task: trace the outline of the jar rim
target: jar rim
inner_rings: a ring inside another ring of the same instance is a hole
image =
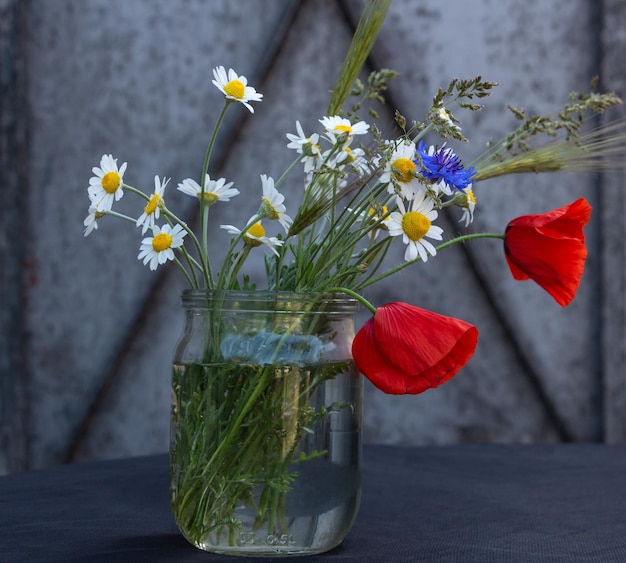
[[[182,293],[182,307],[188,309],[208,309],[216,303],[220,302],[227,309],[231,308],[239,310],[245,310],[250,307],[254,310],[272,305],[273,310],[294,310],[294,305],[303,305],[316,302],[324,303],[323,313],[356,313],[361,307],[360,302],[355,298],[339,292],[309,292],[254,290],[224,290],[202,289],[185,289]],[[316,313],[314,309],[309,313]]]

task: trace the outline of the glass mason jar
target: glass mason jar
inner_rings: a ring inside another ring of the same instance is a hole
[[[170,468],[170,499],[175,519],[184,536],[199,549],[223,554],[253,556],[273,556],[321,553],[339,545],[355,520],[360,498],[362,380],[350,355],[358,302],[342,294],[309,294],[277,292],[186,290],[181,298],[186,317],[183,333],[175,352],[172,385]]]

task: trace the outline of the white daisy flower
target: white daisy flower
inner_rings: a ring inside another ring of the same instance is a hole
[[[184,243],[184,237],[187,233],[182,226],[178,224],[173,227],[166,225],[159,227],[157,226],[153,227],[153,236],[143,239],[140,247],[140,251],[138,255],[138,260],[143,260],[144,265],[149,263],[150,270],[155,270],[159,265],[163,264],[168,260],[174,260],[174,249],[181,247]]]
[[[160,217],[160,212],[164,204],[163,198],[165,189],[169,181],[169,179],[164,178],[162,182],[157,175],[154,179],[155,186],[155,190],[145,207],[142,215],[138,219],[136,223],[137,226],[143,226],[142,231],[142,235],[145,234],[148,229],[152,229],[154,226],[155,220]]]
[[[437,111],[437,115],[445,122],[450,126],[454,128],[460,132],[461,128],[458,124],[454,123],[450,116],[445,107],[441,106],[440,106]]]
[[[234,69],[229,69],[228,74],[222,65],[213,69],[214,80],[212,82],[225,96],[227,99],[240,102],[253,114],[255,109],[247,102],[254,101],[262,101],[263,94],[257,92],[254,88],[247,85],[247,79],[243,76],[238,76]]]
[[[388,209],[386,205],[377,205],[377,207],[372,207],[363,215],[362,219],[366,219],[373,222],[377,222],[382,220],[379,226],[380,228],[387,229],[387,225],[390,218]]]
[[[375,204],[375,207],[372,207],[365,211],[358,213],[357,218],[358,221],[370,224],[375,225],[369,233],[370,239],[375,240],[378,234],[378,232],[382,230],[387,231],[389,227],[387,227],[390,217],[387,206],[385,205]],[[355,210],[348,208],[351,213],[356,213]]]
[[[295,150],[304,156],[302,160],[304,167],[304,173],[308,173],[320,165],[322,161],[321,147],[319,145],[319,135],[316,133],[307,138],[304,133],[299,121],[296,121],[297,135],[291,134],[286,135],[289,140],[287,147]]]
[[[388,193],[393,194],[399,192],[404,199],[412,199],[417,193],[425,191],[423,186],[417,178],[416,150],[415,143],[408,141],[391,141],[387,144],[395,147],[388,161],[387,161],[380,177],[380,182],[384,184],[388,184]]]
[[[222,178],[212,181],[207,173],[205,179],[205,183],[204,200],[207,205],[212,205],[218,201],[228,202],[233,197],[239,195],[239,190],[232,188],[233,182],[226,183],[226,179]],[[194,179],[188,178],[178,184],[178,190],[190,196],[200,198],[202,190],[202,188]]]
[[[369,167],[367,159],[366,159],[364,150],[360,148],[351,148],[347,146],[336,154],[335,165],[342,164],[351,166],[356,171],[361,174],[365,174],[369,172]]]
[[[466,188],[465,192],[462,193],[461,197],[464,197],[465,201],[459,204],[463,209],[462,216],[459,222],[465,222],[465,227],[468,227],[473,221],[474,210],[476,205],[476,201],[471,185]]]
[[[355,135],[367,134],[370,125],[363,121],[361,121],[355,124],[352,124],[349,119],[338,116],[326,116],[319,120],[322,125],[333,141],[340,135],[347,135],[351,137]]]
[[[292,218],[285,214],[286,208],[283,202],[285,198],[275,187],[273,179],[263,174],[261,178],[263,190],[263,202],[260,213],[264,216],[273,220],[278,220],[287,233],[293,221]]]
[[[91,204],[88,210],[88,216],[84,219],[83,225],[85,226],[84,235],[86,237],[93,231],[98,229],[97,220],[98,219],[105,215],[105,212],[100,211],[96,206]]]
[[[128,163],[123,163],[121,167],[117,167],[117,160],[110,155],[103,155],[101,159],[100,167],[91,168],[94,175],[89,181],[88,193],[92,204],[100,210],[110,211],[114,201],[121,199],[123,195],[123,176]]]
[[[254,224],[247,230],[243,236],[244,242],[250,246],[255,247],[264,244],[270,248],[274,254],[279,255],[276,249],[277,246],[282,246],[285,242],[275,237],[269,237],[265,236],[265,230],[260,221]],[[225,230],[230,234],[237,235],[241,234],[242,231],[234,226],[230,225],[221,225],[220,227]]]
[[[408,245],[404,257],[405,261],[413,261],[419,256],[423,262],[427,261],[429,255],[436,256],[436,249],[425,237],[437,240],[442,240],[443,229],[432,224],[438,216],[433,203],[425,194],[420,192],[410,201],[410,209],[407,211],[401,198],[395,198],[399,210],[390,214],[387,226],[390,236],[403,236],[403,242]]]
[[[287,147],[296,150],[299,154],[303,154],[305,146],[311,144],[317,143],[319,136],[318,134],[314,134],[310,137],[306,136],[299,121],[296,121],[297,134],[293,134],[287,133],[286,135],[290,142],[288,143]]]

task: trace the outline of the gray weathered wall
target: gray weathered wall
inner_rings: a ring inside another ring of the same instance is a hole
[[[2,197],[0,208],[1,302],[0,472],[63,462],[165,451],[168,439],[169,363],[182,321],[178,298],[184,282],[175,267],[161,268],[155,275],[137,261],[137,231],[108,217],[88,240],[81,235],[87,205],[86,184],[101,155],[110,152],[128,165],[126,182],[151,189],[154,174],[180,179],[198,175],[208,135],[222,102],[211,82],[211,69],[218,65],[235,68],[265,95],[252,117],[241,107],[232,111],[221,138],[213,172],[235,182],[238,188],[258,185],[260,172],[278,176],[293,157],[285,148],[285,132],[294,132],[296,118],[310,131],[322,115],[359,14],[361,2],[332,0],[216,1],[184,0],[0,0]],[[499,231],[516,215],[546,211],[585,195],[595,208],[587,233],[590,256],[578,298],[564,311],[534,284],[513,282],[496,241],[480,241],[448,251],[367,293],[372,302],[407,301],[475,323],[481,332],[477,353],[463,372],[441,388],[419,396],[391,397],[366,385],[365,440],[372,442],[427,443],[568,441],[622,441],[626,435],[624,384],[624,178],[619,174],[494,179],[476,187],[478,205],[473,229]],[[624,93],[624,33],[626,10],[624,0],[450,0],[395,0],[372,56],[372,65],[397,69],[400,77],[391,85],[389,111],[382,116],[382,127],[391,127],[394,106],[407,117],[420,119],[437,88],[453,77],[481,76],[501,84],[480,114],[463,116],[463,132],[475,142],[456,148],[466,162],[478,154],[486,139],[500,137],[515,125],[504,106],[509,102],[541,113],[558,107],[572,90],[586,90],[593,75],[600,74],[603,88]],[[168,205],[192,218],[190,202],[171,187]],[[241,217],[243,202],[222,207],[219,222],[232,222]],[[397,244],[390,259],[401,260],[405,248]],[[452,233],[459,226],[449,221],[443,225]]]

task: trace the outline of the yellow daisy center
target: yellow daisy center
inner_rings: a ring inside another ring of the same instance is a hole
[[[144,210],[147,215],[150,215],[154,213],[159,203],[160,198],[159,194],[153,194],[152,196],[145,207],[145,210]]]
[[[339,124],[334,127],[334,131],[339,131],[345,133],[351,133],[353,128],[349,125],[341,124]]]
[[[230,81],[224,86],[224,90],[227,95],[237,99],[243,99],[245,91],[245,86],[240,80],[236,79]]]
[[[407,183],[411,181],[416,171],[416,164],[411,160],[407,158],[398,158],[392,163],[391,168],[396,179],[397,180],[404,183]]]
[[[402,230],[412,242],[416,242],[422,239],[426,235],[430,228],[431,222],[425,215],[419,212],[411,211],[404,214],[402,218]]]
[[[389,220],[388,214],[388,210],[387,206],[383,205],[382,207],[378,208],[373,207],[368,210],[367,214],[375,220],[379,220],[381,216],[385,216],[384,220],[387,221]]]
[[[160,233],[153,237],[152,242],[152,247],[155,252],[161,252],[170,248],[172,241],[172,236],[166,233]]]
[[[353,162],[355,161],[355,157],[353,156],[352,151],[349,147],[347,147],[343,150],[345,151],[347,155],[346,162]]]
[[[213,192],[205,192],[204,195],[204,200],[207,205],[211,205],[215,203],[215,202],[219,200],[219,195]]]
[[[257,222],[249,228],[247,232],[253,236],[257,237],[261,237],[265,236],[265,230],[261,223]]]
[[[468,199],[472,204],[476,204],[476,200],[472,189],[470,189],[466,192],[467,194]]]
[[[118,172],[114,171],[107,172],[102,178],[101,183],[103,188],[107,193],[111,194],[116,192],[119,187],[121,182],[121,178]]]
[[[261,246],[262,242],[247,236],[248,234],[256,237],[260,238],[265,236],[265,230],[261,223],[257,222],[249,228],[244,237],[248,245],[253,246]]]

